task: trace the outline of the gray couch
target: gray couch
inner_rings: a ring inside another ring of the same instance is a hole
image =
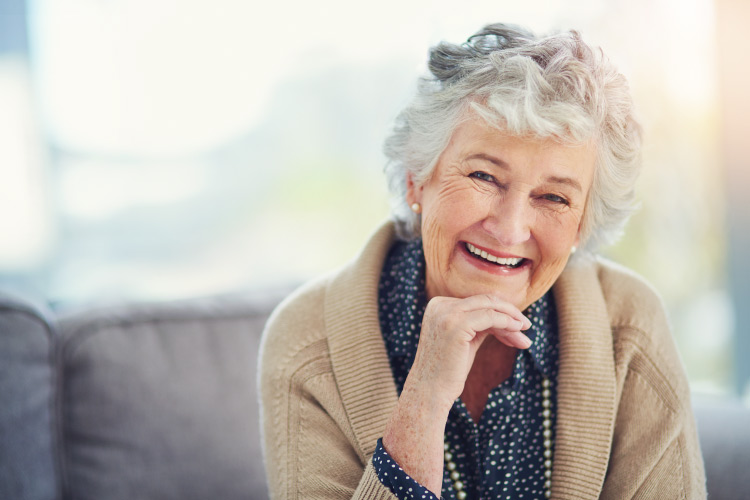
[[[288,290],[273,292],[219,297],[158,304],[128,304],[77,311],[55,316],[45,309],[6,295],[0,295],[0,499],[7,500],[259,499],[268,498],[260,449],[256,386],[256,358],[261,330],[271,310]],[[711,500],[750,498],[750,411],[736,403],[699,402],[696,408]]]

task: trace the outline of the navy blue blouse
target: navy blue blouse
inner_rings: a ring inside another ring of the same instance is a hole
[[[553,440],[556,409],[556,382],[558,365],[557,319],[553,295],[549,292],[523,312],[533,324],[526,334],[533,344],[526,350],[518,350],[512,376],[491,391],[479,423],[474,423],[460,397],[454,403],[446,423],[445,438],[469,499],[544,499],[544,450],[542,432],[542,378],[550,379]],[[379,287],[379,320],[397,389],[400,394],[416,353],[423,314],[427,303],[425,288],[425,266],[421,239],[410,242],[396,242],[390,252],[383,267]],[[379,439],[373,459],[373,464],[380,480],[400,499],[436,499],[435,495],[406,474],[390,456]],[[456,499],[456,494],[448,470],[444,470],[441,499]]]

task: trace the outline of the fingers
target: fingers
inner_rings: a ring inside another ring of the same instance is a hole
[[[430,392],[447,396],[446,401],[454,401],[464,389],[468,374],[473,364],[475,356],[485,340],[491,335],[504,344],[517,349],[525,349],[531,346],[531,341],[521,331],[530,328],[530,322],[516,307],[499,297],[488,294],[465,298],[435,297],[428,302],[424,315],[415,359],[407,379],[412,384],[428,388]]]
[[[509,346],[522,349],[530,347],[531,343],[530,339],[520,331],[525,327],[524,323],[505,313],[499,312],[493,309],[481,309],[466,313],[466,326],[476,332],[480,332],[487,331],[501,342]]]
[[[494,330],[490,332],[494,337],[502,343],[511,347],[522,349],[528,349],[531,345],[530,339],[522,333],[518,332],[498,331]]]
[[[467,342],[474,346],[472,349],[477,349],[488,335],[492,335],[503,344],[520,349],[530,348],[531,340],[521,332],[530,328],[531,322],[513,305],[498,296],[490,294],[482,294],[465,298],[435,297],[428,303],[423,322],[420,343],[440,345],[446,342]]]
[[[480,331],[492,329],[515,331],[521,331],[523,323],[506,313],[491,309],[479,309],[465,313],[467,323],[465,325],[475,331]]]
[[[524,330],[530,328],[531,324],[530,320],[519,310],[514,306],[505,300],[493,294],[482,294],[460,299],[456,299],[460,301],[460,310],[467,312],[482,309],[490,309],[510,316],[522,324],[519,329]]]

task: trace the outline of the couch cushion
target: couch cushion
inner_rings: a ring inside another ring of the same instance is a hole
[[[2,407],[0,415],[0,498],[20,500],[47,500],[57,498],[58,484],[54,459],[55,433],[53,427],[55,374],[54,367],[54,328],[47,319],[48,315],[43,309],[7,295],[0,295],[0,400]]]
[[[63,340],[63,423],[64,485],[67,496],[77,499],[225,499],[268,498],[260,445],[256,385],[256,359],[261,332],[268,315],[283,294],[261,297],[248,296],[190,301],[157,305],[123,306],[65,316],[59,321]]]

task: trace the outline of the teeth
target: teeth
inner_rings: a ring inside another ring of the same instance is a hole
[[[466,243],[466,247],[471,253],[491,262],[496,263],[500,265],[512,266],[516,266],[524,259],[520,258],[500,258],[490,254],[483,250],[480,250],[470,243]]]

